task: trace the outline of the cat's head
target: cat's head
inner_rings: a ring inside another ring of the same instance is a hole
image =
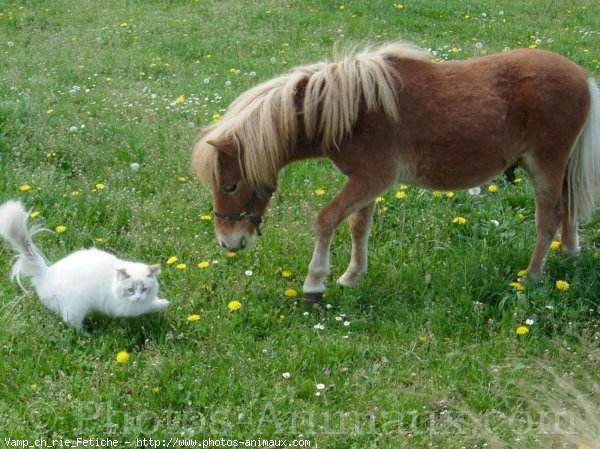
[[[157,278],[161,271],[160,265],[155,265],[133,264],[134,263],[121,267],[116,270],[116,280],[115,289],[117,296],[121,299],[134,302],[147,301],[154,299],[158,295],[159,286]]]

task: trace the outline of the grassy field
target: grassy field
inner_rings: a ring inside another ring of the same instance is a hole
[[[434,194],[413,188],[388,192],[378,206],[370,244],[370,271],[362,287],[344,290],[331,285],[324,306],[312,307],[297,303],[313,244],[312,221],[344,181],[327,161],[310,161],[286,168],[265,219],[264,233],[255,246],[232,257],[215,246],[210,191],[195,180],[188,165],[198,128],[219,117],[234,98],[248,88],[298,65],[331,58],[332,50],[405,38],[433,50],[439,59],[465,59],[510,48],[534,46],[557,51],[600,76],[600,12],[595,1],[349,1],[54,1],[0,2],[0,201],[19,199],[35,212],[32,222],[60,232],[37,234],[36,241],[52,262],[79,248],[95,246],[129,259],[162,264],[161,292],[172,303],[166,314],[119,321],[96,315],[85,321],[86,333],[76,333],[42,307],[35,295],[9,282],[12,252],[0,244],[0,438],[110,438],[133,442],[138,438],[186,438],[201,442],[207,438],[308,440],[314,448],[480,448],[493,445],[486,428],[508,447],[562,447],[557,438],[542,433],[565,433],[568,425],[550,426],[559,414],[540,407],[556,384],[555,375],[593,397],[600,361],[598,340],[600,215],[582,229],[582,254],[566,260],[556,250],[550,253],[544,282],[521,291],[510,285],[528,262],[534,242],[534,203],[529,180],[508,187],[499,176],[475,195],[459,192]],[[331,281],[344,271],[350,252],[348,229],[341,227],[333,243]],[[559,401],[555,409],[576,415],[580,412],[571,404],[562,409]],[[126,363],[115,360],[121,350],[130,354]],[[567,291],[556,288],[559,279],[571,285]],[[227,308],[234,299],[242,304],[238,311]]]

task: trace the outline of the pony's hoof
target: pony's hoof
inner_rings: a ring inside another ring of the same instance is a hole
[[[303,297],[300,301],[306,304],[316,304],[321,302],[323,297],[323,292],[314,292],[310,293],[304,293]]]
[[[564,247],[561,246],[561,252],[564,257],[573,257],[579,255],[581,251],[581,247],[580,246],[576,246],[572,248]]]
[[[336,281],[337,285],[344,287],[353,287],[359,285],[363,280],[366,274],[354,273],[350,273],[346,272]]]
[[[543,279],[543,274],[540,272],[536,272],[532,273],[528,273],[524,276],[518,279],[518,280],[526,285],[529,285],[534,286],[540,284]]]

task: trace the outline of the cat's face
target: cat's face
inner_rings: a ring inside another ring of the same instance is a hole
[[[116,276],[116,293],[120,299],[134,302],[149,301],[157,297],[159,287],[157,277],[161,270],[159,265],[155,265],[149,266],[141,264],[136,264],[117,269]]]

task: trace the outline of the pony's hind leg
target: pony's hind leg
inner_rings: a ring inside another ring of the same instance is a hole
[[[345,272],[337,281],[338,286],[351,287],[360,283],[363,279],[367,272],[368,262],[368,243],[370,230],[372,222],[372,218],[375,202],[371,202],[366,206],[358,210],[351,215],[349,219],[349,224],[352,240],[351,260]]]
[[[530,163],[525,167],[531,176],[535,193],[535,199],[536,209],[535,213],[536,231],[536,244],[527,270],[530,278],[537,282],[541,279],[546,258],[552,241],[555,236],[564,213],[563,206],[563,201],[561,193],[564,175],[564,169],[559,171],[560,164],[557,162],[552,169],[544,171],[543,167],[536,166],[537,170],[533,170]]]
[[[569,256],[577,254],[580,252],[579,240],[577,224],[571,221],[568,207],[568,188],[565,182],[562,195],[563,199],[563,212],[561,222],[561,251],[565,256]]]

